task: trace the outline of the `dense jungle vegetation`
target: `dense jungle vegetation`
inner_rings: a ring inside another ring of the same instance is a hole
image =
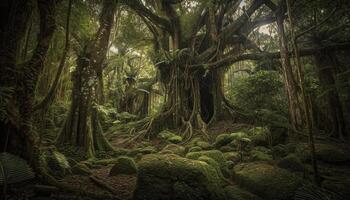
[[[179,200],[350,200],[350,1],[346,0],[1,0],[0,8],[0,198],[11,200],[80,199]]]

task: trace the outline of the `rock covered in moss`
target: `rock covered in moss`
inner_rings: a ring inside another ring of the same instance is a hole
[[[227,152],[223,154],[225,158],[227,161],[231,161],[235,163],[239,162],[240,160],[240,154],[237,152]]]
[[[250,153],[251,157],[253,161],[270,161],[272,160],[272,156],[268,154],[261,151],[256,150],[252,150]]]
[[[262,200],[261,198],[256,195],[249,192],[243,189],[236,186],[228,186],[224,188],[226,196],[228,200]]]
[[[186,154],[186,158],[195,159],[193,160],[198,160],[200,157],[205,156],[213,159],[218,163],[223,174],[226,177],[230,176],[230,173],[228,172],[228,168],[226,164],[226,160],[222,152],[221,152],[217,150],[210,150],[206,151],[192,152]]]
[[[198,141],[196,144],[196,145],[204,150],[208,150],[212,149],[212,147],[208,142],[202,141]]]
[[[284,169],[264,163],[254,162],[256,163],[245,163],[239,164],[234,167],[234,175],[239,184],[243,187],[247,189],[251,192],[260,196],[266,199],[273,200],[286,200],[291,199],[294,195],[295,191],[302,185],[302,179]]]
[[[189,152],[197,152],[202,151],[202,148],[198,146],[193,146],[195,147],[190,147],[188,151]]]
[[[202,200],[206,199],[211,200],[222,200],[226,198],[222,188],[225,183],[219,176],[215,168],[203,161],[187,159],[174,154],[167,155],[151,154],[143,157],[138,164],[139,170],[136,189],[134,192],[134,200],[141,200],[147,199],[158,200],[186,199],[197,200]]]
[[[305,168],[300,159],[294,154],[291,154],[287,156],[278,161],[277,165],[282,168],[286,169],[293,172],[304,172],[305,170]]]
[[[117,159],[115,164],[114,165],[111,169],[109,175],[111,176],[115,176],[121,174],[126,174],[130,175],[132,174],[136,174],[138,170],[134,160],[132,158],[124,156],[122,156]]]
[[[220,166],[222,168],[226,167],[226,160],[223,153],[217,150],[211,150],[207,151],[191,152],[186,154],[186,158],[192,159],[196,160],[202,156],[206,156],[215,160]]]
[[[82,175],[91,175],[91,171],[89,167],[86,164],[82,163],[78,163],[72,167],[72,172],[73,174]]]
[[[185,147],[184,147],[180,145],[172,144],[168,144],[170,145],[166,145],[161,151],[162,152],[166,152],[164,151],[171,152],[174,154],[176,154],[182,156],[185,154]]]
[[[255,127],[249,130],[250,135],[250,139],[251,139],[253,144],[255,145],[262,146],[267,146],[271,144],[272,144],[272,139],[271,134],[268,128],[266,127]]]
[[[234,148],[230,146],[222,146],[220,149],[221,152],[233,152],[237,150],[237,149]]]
[[[226,145],[230,143],[234,138],[231,134],[221,134],[217,136],[215,140],[214,145],[217,148],[219,148]]]
[[[168,140],[167,141],[171,143],[177,144],[182,142],[183,138],[181,136],[175,135],[175,136],[168,138]]]

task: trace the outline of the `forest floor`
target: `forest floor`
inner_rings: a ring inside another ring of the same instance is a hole
[[[84,165],[88,166],[89,173],[85,174],[77,173],[68,173],[58,179],[61,182],[67,184],[77,189],[82,192],[67,192],[54,187],[50,187],[36,180],[20,185],[13,185],[8,187],[8,199],[31,199],[35,200],[54,199],[104,199],[103,195],[108,196],[113,196],[114,199],[133,199],[134,190],[137,186],[137,174],[118,174],[111,177],[110,172],[115,163],[115,159],[121,155],[126,155],[134,158],[135,162],[138,164],[146,154],[164,154],[164,148],[171,143],[163,139],[157,138],[151,140],[147,140],[127,142],[130,136],[116,134],[109,137],[110,143],[116,148],[118,153],[111,153],[105,152],[98,154],[98,157],[92,162],[81,161]],[[251,142],[248,148],[242,150],[243,159],[239,159],[239,149],[231,148],[230,143],[225,142],[221,145],[217,145],[220,138],[224,138],[222,135],[240,132],[248,132],[254,127],[249,125],[241,124],[236,124],[230,121],[221,121],[208,129],[209,140],[200,139],[201,142],[193,143],[193,141],[201,137],[194,136],[192,141],[186,144],[175,144],[178,146],[182,146],[186,148],[185,153],[181,157],[186,157],[192,151],[193,147],[200,147],[200,151],[213,151],[218,150],[224,155],[227,163],[233,163],[229,168],[230,173],[227,178],[229,186],[241,189],[239,199],[245,200],[254,199],[264,199],[268,200],[269,194],[247,187],[247,185],[241,185],[241,181],[237,176],[240,172],[236,166],[247,164],[257,165],[261,167],[272,166],[277,169],[283,168],[287,172],[296,176],[304,180],[303,183],[307,182],[311,182],[313,175],[312,166],[309,158],[306,158],[307,154],[307,142],[306,138],[301,140],[291,152],[289,151],[290,142],[283,141],[272,135],[274,140],[278,140],[277,142],[269,140],[266,136],[261,137],[258,135],[249,135]],[[348,144],[327,140],[323,137],[318,137],[316,141],[317,155],[319,167],[319,171],[322,177],[322,182],[321,187],[314,188],[311,192],[314,196],[322,196],[317,199],[342,199],[350,196],[348,188],[350,187],[350,150]],[[268,186],[256,182],[254,187],[261,187],[265,190],[279,190],[278,183],[275,187],[272,183]],[[101,195],[101,197],[91,197],[83,192],[88,192]],[[233,195],[227,199],[237,199],[237,196]],[[293,198],[297,199],[295,196],[296,191],[294,191]],[[297,159],[294,159],[293,155],[297,155]]]

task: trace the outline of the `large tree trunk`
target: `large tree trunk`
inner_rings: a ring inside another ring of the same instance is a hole
[[[289,117],[291,125],[294,130],[301,130],[303,126],[302,121],[302,114],[301,103],[299,99],[298,92],[298,88],[295,76],[293,71],[288,52],[289,52],[288,45],[283,22],[283,15],[278,13],[277,18],[277,28],[279,39],[282,68],[284,80],[285,89],[287,93],[288,101]]]
[[[88,157],[94,156],[95,150],[108,151],[113,150],[112,146],[111,146],[102,134],[102,129],[100,124],[98,110],[92,103],[102,104],[104,102],[103,89],[103,79],[102,75],[103,69],[102,65],[106,57],[108,47],[110,32],[111,32],[116,6],[116,2],[113,0],[104,0],[100,20],[100,26],[98,31],[94,40],[88,43],[78,61],[76,70],[73,76],[73,82],[72,101],[70,110],[64,126],[57,140],[57,143],[65,143],[85,149]]]
[[[335,74],[336,66],[334,62],[335,57],[332,52],[320,51],[314,56],[318,74],[319,80],[321,85],[325,90],[325,99],[327,103],[327,111],[329,114],[332,126],[332,133],[334,137],[342,138],[347,135],[347,129],[346,125],[342,106],[337,89],[335,86],[336,82],[335,81]]]

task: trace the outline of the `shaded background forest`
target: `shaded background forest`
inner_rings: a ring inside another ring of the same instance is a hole
[[[300,199],[309,192],[315,198],[341,199],[348,196],[350,161],[348,142],[350,118],[350,36],[350,3],[346,0],[202,0],[118,0],[6,0],[1,5],[0,93],[1,163],[21,157],[29,164],[28,178],[36,175],[35,183],[46,184],[60,191],[96,198],[113,198],[138,199],[202,199],[204,194],[210,199],[254,199],[251,194],[266,199]],[[218,189],[212,188],[212,176],[200,171],[209,183],[195,192],[187,187],[197,180],[189,175],[179,189],[169,183],[158,186],[176,188],[163,193],[154,189],[159,179],[152,181],[159,167],[171,176],[179,175],[156,161],[163,160],[180,166],[175,169],[182,177],[189,170],[180,164],[201,161],[220,168],[216,175],[226,189],[224,198]],[[276,179],[270,193],[265,192],[265,185],[245,180],[245,170],[251,170],[279,173],[280,168],[290,170]],[[18,180],[5,177],[22,170],[1,164],[2,172],[0,178],[0,186],[23,181],[25,174]],[[76,186],[77,175],[84,177],[81,184],[90,187],[90,180],[105,189],[101,195]],[[105,180],[101,177],[124,172],[117,165],[124,162],[130,164],[125,173],[132,176]],[[252,193],[246,194],[231,188],[236,184]],[[275,193],[279,184],[285,192],[285,197]],[[135,184],[125,186],[127,192],[119,191],[125,182]],[[295,185],[285,185],[284,178],[294,181]],[[178,193],[189,193],[190,197],[177,197]],[[289,173],[297,174],[295,179],[289,177]],[[304,189],[295,192],[302,184]]]

